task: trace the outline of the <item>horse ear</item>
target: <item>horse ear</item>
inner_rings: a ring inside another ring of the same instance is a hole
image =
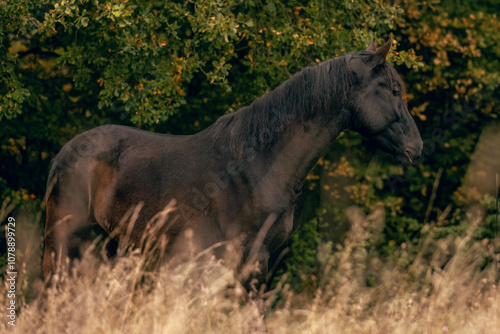
[[[376,50],[374,55],[369,59],[369,64],[373,67],[383,64],[387,59],[387,57],[391,48],[392,42],[392,37],[389,37],[388,41],[382,46]],[[374,46],[374,40],[368,49],[369,50],[371,51],[372,45]]]
[[[375,52],[376,52],[376,41],[374,37],[370,45],[366,50],[366,51]]]

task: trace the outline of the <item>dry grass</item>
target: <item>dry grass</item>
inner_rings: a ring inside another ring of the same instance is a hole
[[[39,288],[38,296],[29,302],[24,301],[27,294],[29,275],[23,275],[19,284],[16,328],[7,325],[5,320],[0,323],[0,333],[251,333],[264,331],[265,326],[270,333],[497,333],[500,326],[500,293],[495,262],[479,270],[479,262],[486,257],[494,258],[495,254],[491,243],[473,242],[471,236],[480,219],[471,219],[469,232],[465,237],[434,240],[431,232],[421,246],[420,254],[406,271],[372,256],[366,250],[366,243],[371,236],[368,226],[369,221],[360,216],[354,219],[350,236],[342,248],[334,253],[325,245],[320,253],[324,260],[324,275],[320,278],[315,297],[294,294],[287,284],[280,284],[272,291],[265,293],[254,291],[250,297],[236,280],[234,271],[213,258],[205,262],[189,262],[173,268],[162,267],[155,270],[145,270],[144,256],[134,251],[111,261],[98,262],[90,255],[74,265],[70,273],[59,273],[51,284]],[[376,286],[366,286],[366,275],[373,275],[374,270],[378,278]],[[0,305],[7,305],[6,293],[0,293]]]

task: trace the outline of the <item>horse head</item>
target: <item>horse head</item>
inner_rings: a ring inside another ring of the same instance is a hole
[[[403,82],[394,68],[386,59],[391,47],[392,37],[387,42],[381,47],[376,50],[375,39],[366,50],[351,56],[348,61],[350,69],[354,72],[356,79],[348,107],[351,113],[351,121],[350,128],[373,140],[380,148],[394,156],[397,162],[403,165],[410,165],[421,158],[423,143],[416,125],[407,107],[405,90]]]

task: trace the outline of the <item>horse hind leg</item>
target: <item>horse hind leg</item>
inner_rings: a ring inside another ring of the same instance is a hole
[[[92,225],[88,218],[87,210],[83,210],[83,206],[66,205],[63,203],[58,203],[57,199],[53,197],[49,197],[47,201],[47,214],[45,230],[45,247],[42,266],[42,274],[45,279],[56,273],[59,269],[63,269],[67,260],[71,260],[80,256],[80,249],[84,242],[89,239],[91,229]]]

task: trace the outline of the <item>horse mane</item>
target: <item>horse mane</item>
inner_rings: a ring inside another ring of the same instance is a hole
[[[236,143],[245,143],[256,150],[262,149],[276,141],[283,132],[283,128],[290,123],[291,119],[297,118],[305,122],[318,114],[325,122],[332,119],[345,103],[347,95],[356,79],[355,74],[349,69],[347,56],[343,55],[326,61],[317,65],[305,68],[295,74],[270,92],[261,96],[248,106],[243,107],[233,113],[222,116],[208,129],[209,133],[214,141],[224,145],[229,145],[232,152],[237,155],[242,153],[241,147],[235,147]]]

